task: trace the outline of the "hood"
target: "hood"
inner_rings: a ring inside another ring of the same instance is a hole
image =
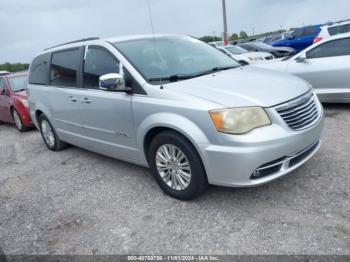
[[[26,90],[18,92],[13,92],[12,95],[23,99],[28,99],[28,94]]]
[[[222,105],[224,107],[232,107],[255,106],[270,107],[287,101],[297,97],[305,93],[310,89],[310,85],[301,79],[284,73],[280,73],[251,66],[246,66],[215,73],[177,82],[165,84],[165,88],[179,94],[185,94]]]
[[[260,68],[268,69],[281,72],[285,72],[287,71],[287,67],[289,62],[289,60],[285,61],[281,60],[284,58],[276,58],[276,59],[268,61],[266,61],[256,64],[253,65]]]

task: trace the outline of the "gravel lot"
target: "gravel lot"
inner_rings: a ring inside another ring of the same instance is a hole
[[[238,189],[211,187],[204,195],[192,202],[183,202],[170,198],[161,192],[147,169],[119,161],[74,147],[55,153],[46,149],[38,132],[33,130],[20,135],[11,125],[0,125],[0,247],[7,254],[278,254],[350,254],[350,105],[327,105],[325,135],[321,150],[305,165],[284,178],[258,188]]]

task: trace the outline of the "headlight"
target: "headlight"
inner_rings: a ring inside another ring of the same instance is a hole
[[[246,107],[244,108],[231,108],[227,109],[215,110],[209,112],[214,123],[218,131],[226,133],[235,134],[244,134],[249,132],[256,128],[272,124],[267,114],[263,108],[259,107]]]
[[[28,100],[22,99],[20,99],[20,100],[25,107],[29,107],[29,105]]]

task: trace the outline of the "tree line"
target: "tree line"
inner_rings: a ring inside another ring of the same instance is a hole
[[[0,71],[17,72],[21,71],[25,71],[28,70],[29,66],[29,64],[23,63],[10,63],[6,62],[8,63],[0,64]]]
[[[271,35],[280,34],[286,32],[285,30],[280,30],[271,32],[267,32],[262,34],[251,36],[249,36],[246,32],[242,30],[239,34],[235,33],[234,33],[229,36],[229,40],[232,41],[233,41],[250,38],[254,38],[265,37]],[[200,37],[199,39],[205,42],[221,41],[222,39],[222,37],[216,36],[202,36],[204,37]]]

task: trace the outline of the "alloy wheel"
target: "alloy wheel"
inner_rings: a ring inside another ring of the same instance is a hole
[[[13,116],[16,127],[20,130],[22,129],[22,123],[21,119],[16,110],[13,110]]]
[[[158,148],[156,155],[156,165],[160,176],[166,185],[175,190],[182,190],[186,189],[189,185],[191,180],[191,169],[190,164],[186,156],[179,148],[174,145],[168,144],[164,144]]]
[[[55,137],[52,129],[49,123],[44,118],[41,123],[41,128],[42,134],[46,143],[51,147],[54,147],[55,145]]]

